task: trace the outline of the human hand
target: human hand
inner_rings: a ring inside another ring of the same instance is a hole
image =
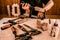
[[[42,12],[38,12],[38,17],[42,18],[44,14]]]
[[[22,9],[27,10],[29,10],[29,6],[31,6],[27,3],[25,4],[24,2],[22,5]]]

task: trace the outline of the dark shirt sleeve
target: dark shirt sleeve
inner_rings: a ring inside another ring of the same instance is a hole
[[[45,5],[51,0],[42,0],[42,3],[46,4]]]

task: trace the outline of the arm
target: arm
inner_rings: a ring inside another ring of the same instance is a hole
[[[47,11],[52,8],[52,7],[54,4],[55,3],[51,0],[44,6],[46,7],[42,8],[46,10],[44,11]]]
[[[51,9],[54,4],[55,3],[51,0],[49,0],[47,4],[42,8],[38,7],[35,7],[35,10],[40,12],[44,12],[49,10],[50,9]]]
[[[44,14],[43,13],[47,11],[52,8],[52,7],[54,4],[52,0],[42,0],[43,2],[43,4],[45,4],[43,8],[39,7],[38,6],[34,7],[37,12],[38,10],[38,17],[39,17],[43,18],[44,16]],[[48,2],[45,2],[46,1]]]

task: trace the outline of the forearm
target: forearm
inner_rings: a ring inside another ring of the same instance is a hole
[[[47,3],[48,4],[44,6],[46,7],[42,8],[46,10],[44,11],[47,11],[52,8],[52,7],[54,4],[55,3],[51,0]]]

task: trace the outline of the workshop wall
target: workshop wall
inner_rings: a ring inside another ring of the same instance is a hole
[[[2,14],[8,14],[7,11],[7,5],[11,5],[10,6],[15,3],[20,4],[20,0],[0,0],[0,7],[1,5],[0,10],[1,10],[2,9],[2,13],[0,13],[0,14],[4,13]],[[1,12],[1,11],[0,11],[0,12]]]
[[[47,13],[47,14],[52,15],[60,15],[60,0],[52,0],[54,1],[54,5]]]

